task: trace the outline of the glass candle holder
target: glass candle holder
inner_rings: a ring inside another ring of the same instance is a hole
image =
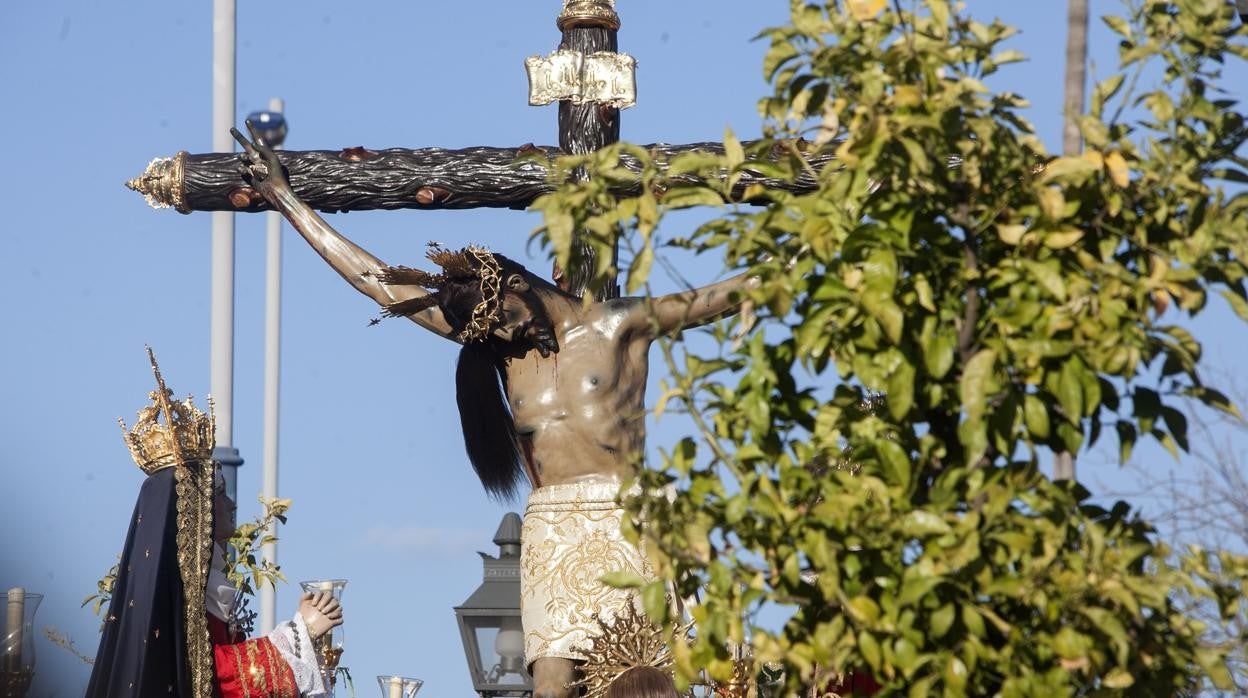
[[[0,696],[7,698],[21,698],[29,689],[35,670],[34,616],[43,597],[41,594],[26,592],[23,588],[17,587],[7,591],[3,631],[0,637]]]
[[[312,642],[318,655],[325,683],[332,696],[336,681],[337,671],[345,645],[344,625],[338,625]],[[306,593],[315,593],[330,592],[337,601],[341,603],[343,592],[347,583],[346,579],[329,579],[325,580],[311,580],[299,582],[301,589]]]
[[[423,680],[395,675],[393,676],[377,676],[382,698],[413,698],[419,690],[423,684]]]

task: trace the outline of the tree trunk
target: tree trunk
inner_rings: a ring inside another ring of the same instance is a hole
[[[1088,11],[1087,0],[1069,0],[1068,11],[1068,28],[1066,58],[1063,145],[1063,156],[1077,156],[1082,150],[1082,143],[1078,120],[1085,110],[1084,96],[1085,92],[1087,51]],[[1067,451],[1057,453],[1054,463],[1054,480],[1075,480],[1075,455]]]
[[[1085,106],[1084,100],[1086,77],[1088,18],[1087,0],[1068,0],[1068,28],[1066,56],[1063,146],[1063,155],[1078,155],[1081,150],[1081,137],[1078,125],[1078,118],[1083,114]]]

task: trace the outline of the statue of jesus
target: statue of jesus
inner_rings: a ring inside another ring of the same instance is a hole
[[[350,285],[379,304],[387,315],[406,317],[424,328],[461,345],[456,377],[457,398],[468,457],[488,493],[499,498],[513,497],[526,476],[532,486],[524,519],[522,541],[522,612],[526,659],[535,680],[534,698],[570,697],[574,668],[598,615],[609,618],[625,603],[632,603],[631,592],[607,587],[598,580],[606,572],[624,570],[653,577],[642,555],[620,535],[619,485],[634,476],[642,461],[648,352],[654,340],[735,312],[754,279],[743,274],[697,289],[654,298],[636,297],[584,303],[503,256],[472,246],[456,251],[432,248],[427,257],[440,268],[436,273],[388,265],[340,234],[293,192],[273,151],[264,146],[249,122],[252,141],[232,130],[243,148],[246,172],[255,188]]]

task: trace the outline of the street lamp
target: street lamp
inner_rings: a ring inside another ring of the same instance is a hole
[[[499,557],[481,553],[484,570],[482,583],[465,602],[454,609],[461,632],[462,640],[475,691],[482,696],[529,696],[532,691],[532,680],[525,667],[524,654],[524,640],[520,614],[520,571],[521,519],[516,513],[509,512],[503,518],[493,540],[499,547]]]
[[[271,100],[270,110],[253,112],[246,117],[257,129],[263,144],[271,148],[280,148],[284,141],[287,131],[287,124],[283,112],[283,106],[280,100]]]

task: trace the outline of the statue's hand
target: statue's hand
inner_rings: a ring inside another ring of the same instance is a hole
[[[245,137],[235,128],[231,128],[231,134],[243,149],[243,162],[240,168],[243,174],[251,178],[253,186],[263,194],[269,189],[275,189],[289,186],[281,165],[274,150],[264,144],[255,125],[248,119],[245,124],[251,136],[250,140]]]
[[[304,593],[300,599],[299,612],[307,626],[310,637],[314,640],[322,636],[333,628],[343,623],[343,614],[341,606],[331,593],[325,592]]]

